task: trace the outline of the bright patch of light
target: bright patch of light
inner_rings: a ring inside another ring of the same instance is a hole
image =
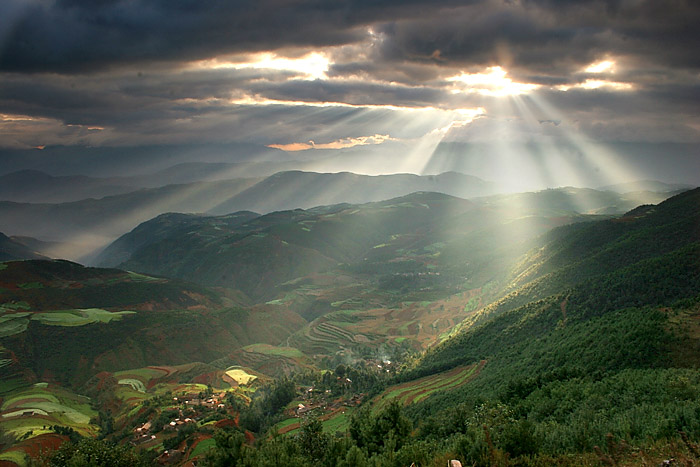
[[[507,73],[501,66],[487,67],[487,72],[481,73],[462,73],[447,79],[448,81],[460,83],[462,85],[452,91],[454,93],[478,93],[490,96],[501,96],[518,95],[530,92],[540,87],[540,85],[527,83],[518,83],[507,77]]]
[[[267,147],[278,149],[289,152],[303,151],[313,149],[341,149],[350,148],[355,146],[376,145],[384,143],[386,141],[395,141],[396,139],[386,135],[375,134],[371,136],[351,137],[343,138],[327,143],[315,143],[312,139],[307,143],[273,144],[267,145]]]
[[[29,116],[24,115],[8,114],[0,114],[0,120],[5,122],[28,121],[36,121],[43,120],[40,118],[36,118]]]
[[[601,73],[607,71],[612,71],[613,66],[615,65],[615,61],[606,60],[604,61],[597,62],[588,66],[584,71],[588,73]]]
[[[273,105],[294,106],[323,107],[345,107],[363,109],[378,109],[417,112],[442,110],[435,107],[412,107],[387,104],[354,104],[345,102],[333,101],[305,101],[283,100],[272,99],[257,95],[251,95],[247,94],[241,97],[229,100],[229,104],[247,106],[269,106]]]
[[[454,112],[458,115],[446,125],[433,130],[427,135],[440,135],[443,137],[451,130],[463,127],[467,125],[485,114],[485,110],[482,106],[478,108],[462,109],[456,109]]]
[[[602,88],[609,88],[622,91],[627,90],[632,90],[633,86],[631,83],[617,82],[601,80],[593,80],[589,79],[584,82],[572,85],[565,85],[557,86],[557,90],[566,91],[577,88],[590,90]]]
[[[282,57],[270,52],[254,54],[249,61],[239,62],[224,61],[217,58],[195,62],[192,68],[207,69],[263,69],[283,71],[289,71],[302,74],[305,78],[310,80],[319,79],[327,79],[326,73],[330,65],[330,61],[326,55],[316,52],[312,52],[298,58],[292,58]]]

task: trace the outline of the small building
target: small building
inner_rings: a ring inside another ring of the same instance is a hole
[[[150,431],[152,425],[151,421],[147,421],[147,422],[140,426],[135,428],[134,432],[140,434],[146,433]]]
[[[312,410],[312,408],[308,406],[304,406],[303,404],[299,404],[296,411],[298,416],[302,416],[307,414],[308,413]]]
[[[178,462],[182,459],[183,455],[181,451],[173,449],[174,450],[167,450],[162,453],[156,460],[159,464],[163,465],[167,465],[174,464]]]

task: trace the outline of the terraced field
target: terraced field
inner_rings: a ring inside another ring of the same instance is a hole
[[[27,328],[29,321],[37,321],[45,325],[56,326],[82,326],[95,323],[108,323],[112,321],[120,320],[123,316],[136,313],[132,311],[125,311],[111,312],[106,310],[94,308],[82,309],[62,310],[39,312],[17,312],[13,310],[0,315],[0,337],[7,337],[24,332]],[[7,311],[7,308],[2,307],[0,311]]]
[[[326,314],[314,320],[302,329],[288,338],[287,344],[300,349],[309,355],[332,355],[343,349],[349,349],[359,345],[397,344],[409,338],[423,348],[439,340],[467,317],[475,313],[481,307],[479,288],[434,301],[403,302],[392,308],[352,309],[341,309]]]
[[[56,436],[50,426],[59,425],[72,428],[83,436],[93,437],[98,434],[99,427],[90,423],[90,419],[97,416],[97,412],[91,408],[89,398],[77,395],[65,389],[45,383],[38,383],[30,387],[21,388],[5,394],[3,403],[0,409],[0,424],[3,430],[17,438],[27,438],[24,442],[8,451],[0,453],[0,460],[7,460],[23,465],[25,453],[32,454],[37,446],[49,441],[53,442]]]
[[[351,407],[340,407],[318,416],[318,420],[322,422],[323,431],[330,434],[334,434],[338,432],[343,433],[347,431],[350,425],[351,416],[355,409]],[[296,434],[301,427],[301,419],[296,417],[283,420],[275,426],[279,434]]]
[[[394,400],[405,406],[423,400],[438,391],[447,391],[458,387],[465,384],[476,376],[487,362],[482,360],[479,364],[454,368],[450,371],[432,375],[412,381],[389,387],[381,394],[373,399],[372,404],[375,411],[379,410]]]
[[[357,332],[353,323],[362,319],[361,314],[365,312],[359,312],[350,319],[348,311],[331,313],[317,319],[288,339],[289,344],[311,355],[318,354],[333,354],[344,347],[350,347],[359,343],[367,343],[376,339],[374,335]]]
[[[263,376],[258,373],[270,376],[278,376],[307,368],[313,368],[313,362],[302,352],[298,349],[284,346],[275,346],[267,344],[254,344],[238,349],[228,356],[211,363],[219,368],[228,368],[234,366],[244,367],[250,369],[255,372],[258,377]]]

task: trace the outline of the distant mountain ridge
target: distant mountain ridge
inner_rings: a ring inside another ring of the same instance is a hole
[[[266,178],[244,178],[168,185],[156,188],[145,188],[107,197],[60,203],[21,203],[0,200],[0,230],[14,236],[28,236],[47,241],[71,244],[54,250],[67,259],[89,262],[108,244],[141,223],[167,212],[200,213],[220,215],[243,211],[266,213],[299,208],[306,209],[317,206],[343,203],[360,204],[385,200],[419,191],[444,193],[461,198],[474,198],[494,195],[498,189],[495,184],[472,176],[454,172],[446,172],[439,175],[396,174],[376,176],[360,175],[346,172],[326,173],[291,171],[278,173]],[[633,196],[609,194],[603,195],[593,189],[589,191],[592,202],[586,202],[580,188],[571,199],[576,198],[591,210],[607,214],[620,214],[640,204],[657,203],[670,195],[645,192],[637,193]],[[180,177],[189,169],[188,165],[175,169],[175,176]],[[548,190],[566,197],[565,189]],[[524,201],[528,195],[519,195]],[[203,170],[208,173],[208,164]]]
[[[393,257],[416,264],[418,252],[445,248],[445,260],[427,260],[451,266],[455,263],[471,264],[471,274],[487,275],[492,269],[488,255],[478,251],[517,246],[518,241],[526,241],[554,226],[599,217],[598,211],[612,209],[622,213],[639,203],[614,193],[585,189],[565,189],[513,195],[499,195],[470,201],[441,193],[417,192],[384,201],[361,204],[340,204],[313,208],[279,211],[258,216],[248,211],[222,216],[198,216],[178,214],[165,214],[144,223],[118,239],[98,256],[96,263],[101,266],[115,266],[145,273],[176,277],[205,284],[240,289],[253,299],[270,298],[276,285],[302,277],[336,268],[343,262],[360,270],[384,267],[367,261],[377,255],[385,261]],[[459,241],[469,242],[466,249]]]
[[[100,198],[106,196],[126,193],[142,188],[139,184],[132,180],[125,178],[95,178],[82,175],[68,176],[52,176],[40,171],[27,169],[0,176],[0,200],[30,203],[57,203],[75,201],[90,198]]]
[[[29,259],[47,259],[46,257],[31,249],[22,243],[5,235],[0,231],[0,261],[20,260]]]
[[[195,230],[212,221],[212,217],[194,214],[166,213],[141,224],[128,233],[120,237],[97,256],[95,263],[103,267],[113,267],[127,261],[134,252],[185,230]],[[226,227],[231,228],[260,216],[256,213],[243,211],[216,218],[215,223],[217,227]]]
[[[245,209],[262,213],[299,208],[305,209],[318,206],[342,203],[358,204],[389,199],[420,191],[443,193],[462,198],[469,198],[497,193],[495,185],[479,178],[455,172],[448,172],[438,175],[397,174],[372,176],[355,174],[350,172],[326,173],[295,171],[288,171],[275,174],[209,210],[210,214],[224,214]]]
[[[145,221],[167,212],[178,212],[224,214],[241,211],[253,211],[262,213],[346,202],[361,203],[384,200],[418,191],[437,191],[461,197],[482,196],[494,193],[495,187],[488,182],[464,174],[450,173],[434,176],[420,176],[407,174],[371,176],[342,173],[323,174],[293,171],[280,173],[264,179],[252,178],[170,185],[101,198],[54,204],[35,204],[0,201],[0,231],[5,231],[12,235],[29,236],[47,240],[82,243],[85,251],[77,251],[67,259],[84,260],[89,253],[99,250],[118,237]]]
[[[693,185],[680,183],[668,183],[656,180],[640,180],[637,181],[612,185],[609,185],[598,188],[600,190],[605,190],[614,191],[620,193],[625,193],[643,191],[665,192],[680,191],[695,188]]]

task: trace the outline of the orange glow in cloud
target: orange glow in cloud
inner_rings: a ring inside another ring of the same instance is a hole
[[[307,143],[300,143],[298,142],[286,144],[272,144],[266,146],[268,147],[278,149],[288,152],[292,152],[303,151],[313,149],[343,149],[358,146],[381,144],[387,141],[395,141],[396,139],[386,135],[376,134],[372,136],[353,137],[339,139],[328,143],[322,143],[318,144],[311,140]]]

